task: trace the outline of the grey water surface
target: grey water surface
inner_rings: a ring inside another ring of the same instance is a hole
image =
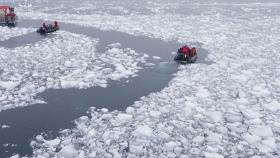
[[[36,96],[42,98],[47,104],[39,104],[0,112],[0,124],[5,124],[10,126],[10,128],[0,129],[0,158],[12,156],[15,152],[21,155],[32,155],[32,149],[29,142],[37,135],[41,133],[47,133],[49,137],[57,137],[60,129],[72,128],[74,125],[73,120],[81,116],[86,115],[87,110],[93,106],[99,109],[106,108],[111,111],[116,110],[124,111],[129,106],[133,105],[134,102],[140,99],[140,97],[149,95],[150,93],[159,91],[168,85],[169,81],[173,78],[173,74],[177,71],[178,64],[174,62],[171,52],[175,51],[182,45],[174,41],[168,42],[143,36],[135,36],[120,32],[114,31],[104,31],[90,27],[84,27],[72,24],[67,24],[61,23],[61,29],[75,33],[82,34],[99,39],[99,43],[97,49],[98,54],[105,51],[108,44],[117,43],[121,43],[123,48],[131,48],[136,51],[145,53],[151,56],[160,56],[161,60],[148,59],[156,65],[152,67],[142,65],[143,69],[139,71],[138,76],[129,79],[129,82],[119,81],[109,81],[109,85],[107,88],[95,87],[84,89],[57,89],[59,90],[50,89]],[[51,38],[55,35],[44,36],[37,34],[34,29],[34,32],[21,36],[12,38],[6,41],[0,43],[1,47],[13,48],[35,43],[45,38]],[[205,60],[208,51],[201,48],[201,44],[197,44],[199,55],[197,63],[211,64]],[[19,27],[38,27],[43,21],[28,20],[20,21]]]

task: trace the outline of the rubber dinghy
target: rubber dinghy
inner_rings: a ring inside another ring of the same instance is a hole
[[[50,24],[46,25],[47,24],[43,23],[43,27],[41,27],[36,31],[41,34],[46,34],[58,31],[59,30],[59,26],[57,22],[55,20],[54,25]]]
[[[184,46],[179,49],[178,50],[176,56],[175,55],[174,60],[183,64],[192,63],[196,62],[198,54],[197,56],[197,53],[196,49],[197,48],[193,47],[191,49],[187,46]]]

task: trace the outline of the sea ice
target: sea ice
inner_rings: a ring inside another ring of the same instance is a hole
[[[59,145],[64,146],[75,146],[75,151],[82,155],[92,155],[96,157],[105,157],[117,152],[124,157],[232,157],[258,157],[280,157],[279,133],[280,130],[278,108],[280,70],[279,65],[280,36],[279,3],[275,1],[261,2],[256,3],[248,0],[227,2],[214,0],[207,2],[200,0],[195,2],[183,1],[171,1],[164,0],[155,2],[149,2],[137,6],[137,11],[131,10],[131,14],[112,15],[111,13],[78,14],[71,12],[56,14],[55,16],[58,20],[83,26],[99,28],[105,30],[114,30],[136,35],[142,35],[161,39],[167,41],[176,40],[182,43],[193,42],[201,43],[201,47],[208,50],[207,59],[212,61],[211,65],[200,63],[179,66],[179,70],[167,87],[160,91],[143,97],[125,111],[133,117],[121,123],[118,115],[125,112],[111,112],[107,110],[90,110],[91,118],[82,120],[75,120],[76,126],[67,133],[54,138],[62,140]],[[40,141],[33,140],[33,158],[46,153],[58,157],[60,151],[54,151],[52,145],[46,143],[46,140]],[[44,12],[31,6],[32,9],[21,8],[21,16],[26,18],[51,20],[55,17],[53,13]],[[164,145],[170,142],[178,142],[178,146],[183,148],[181,153],[170,150]],[[56,80],[51,78],[46,85],[52,88]],[[102,82],[98,79],[93,82],[106,86],[106,82]],[[125,71],[126,67],[117,65],[119,71]],[[4,80],[16,82],[19,75],[15,75],[14,79]],[[102,63],[108,63],[111,59],[102,59]],[[111,79],[118,79],[119,75],[112,75]],[[37,86],[30,84],[27,89],[32,89]],[[113,70],[107,69],[104,73],[110,74]],[[203,136],[204,140],[198,147],[195,142],[201,142]],[[75,60],[67,63],[75,63],[75,67],[79,65]],[[152,111],[159,111],[161,115],[155,115]],[[138,2],[130,1],[129,7]],[[188,109],[188,102],[195,104]],[[3,95],[9,99],[12,95]],[[46,74],[38,73],[40,77]],[[146,6],[142,12],[142,5]],[[112,53],[118,49],[112,49]],[[114,61],[119,63],[119,59]],[[199,135],[198,139],[193,139]]]
[[[0,32],[0,42],[3,41],[7,40],[13,37],[21,36],[32,32],[36,30],[34,28],[30,28],[16,27],[12,28],[6,27],[1,27]]]
[[[0,46],[0,91],[0,111],[17,107],[29,105],[35,103],[42,103],[42,101],[34,99],[37,94],[43,92],[47,89],[54,88],[86,88],[96,86],[106,87],[108,79],[116,80],[136,76],[137,72],[141,69],[139,63],[145,63],[145,58],[143,54],[140,54],[129,48],[120,49],[118,44],[111,44],[106,51],[107,52],[97,53],[95,47],[98,43],[98,39],[89,38],[85,35],[72,33],[64,31],[60,31],[53,34],[53,37],[46,38],[34,44],[22,47],[17,47],[13,49],[7,49]]]

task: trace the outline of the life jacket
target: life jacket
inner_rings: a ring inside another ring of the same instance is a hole
[[[185,46],[181,48],[181,53],[182,53],[187,56],[191,55],[190,54],[190,48],[187,46]]]

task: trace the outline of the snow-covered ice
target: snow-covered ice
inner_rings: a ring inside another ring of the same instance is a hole
[[[3,41],[10,39],[10,38],[24,35],[28,33],[30,33],[36,30],[33,28],[16,27],[12,28],[8,27],[1,27],[0,30],[0,42]]]
[[[138,13],[134,13],[122,15],[96,14],[85,15],[70,13],[62,13],[56,16],[58,20],[70,23],[107,30],[116,30],[136,35],[144,35],[165,40],[177,40],[181,42],[198,42],[203,43],[202,47],[209,51],[208,59],[214,61],[212,65],[196,64],[181,66],[173,79],[165,89],[141,98],[123,112],[93,109],[90,110],[91,117],[83,117],[76,120],[76,125],[73,129],[62,131],[60,136],[54,139],[60,143],[51,143],[43,138],[34,140],[31,144],[34,149],[34,157],[45,155],[45,157],[65,157],[71,153],[77,157],[118,157],[122,156],[133,157],[255,157],[280,157],[280,121],[279,108],[280,70],[279,63],[280,23],[279,2],[270,3],[266,2],[250,3],[245,0],[239,3],[234,1],[229,2],[218,0],[214,3],[198,1],[189,5],[181,5],[189,2],[163,0],[155,2],[149,1],[146,6],[150,6],[151,15]],[[52,19],[53,15],[48,12],[30,11],[21,13],[25,18],[44,19]],[[123,67],[116,65],[117,69],[122,71]],[[195,13],[183,14],[189,10]],[[111,78],[118,79],[118,75]]]
[[[150,137],[152,134],[152,129],[149,127],[145,125],[143,126],[141,125],[135,128],[137,129],[135,130],[136,134],[137,135],[146,137]]]
[[[145,63],[145,57],[142,55],[129,48],[122,49],[113,46],[117,46],[120,44],[114,44],[104,52],[96,53],[96,46],[98,43],[98,39],[91,38],[84,35],[71,33],[64,31],[60,31],[51,36],[36,43],[11,49],[0,47],[0,103],[0,111],[16,107],[29,105],[33,103],[42,103],[39,99],[35,98],[37,94],[43,92],[47,89],[54,88],[86,88],[96,86],[106,87],[108,79],[117,80],[137,75],[137,73],[141,68],[139,63]]]
[[[280,21],[278,15],[269,14],[263,15],[259,10],[270,10],[270,5],[263,8],[253,5],[244,5],[240,4],[231,9],[223,6],[216,6],[220,13],[210,10],[197,14],[186,15],[166,13],[162,14],[146,15],[137,14],[120,16],[101,15],[97,14],[88,16],[72,15],[63,15],[56,17],[67,22],[107,29],[116,30],[132,34],[140,34],[167,40],[177,39],[182,42],[199,42],[204,44],[202,47],[210,51],[208,58],[216,63],[211,65],[198,64],[181,66],[179,71],[167,87],[161,91],[142,98],[127,110],[128,120],[126,115],[116,112],[103,112],[95,109],[91,109],[91,117],[86,119],[77,119],[75,128],[55,139],[61,139],[60,145],[51,146],[44,142],[48,140],[32,141],[35,156],[46,153],[63,157],[60,152],[53,152],[53,148],[59,149],[74,144],[75,153],[79,155],[109,156],[114,157],[116,153],[133,157],[204,157],[226,157],[236,154],[241,157],[250,157],[256,155],[268,157],[277,157],[280,153],[279,137],[280,127],[278,111],[279,97],[279,90],[280,86],[276,80],[280,75],[279,63]],[[50,18],[51,14],[41,13],[37,18]],[[247,10],[241,15],[237,10]],[[30,18],[29,13],[25,13],[26,17]]]
[[[10,157],[11,158],[20,158],[20,156],[21,155],[17,154]]]

